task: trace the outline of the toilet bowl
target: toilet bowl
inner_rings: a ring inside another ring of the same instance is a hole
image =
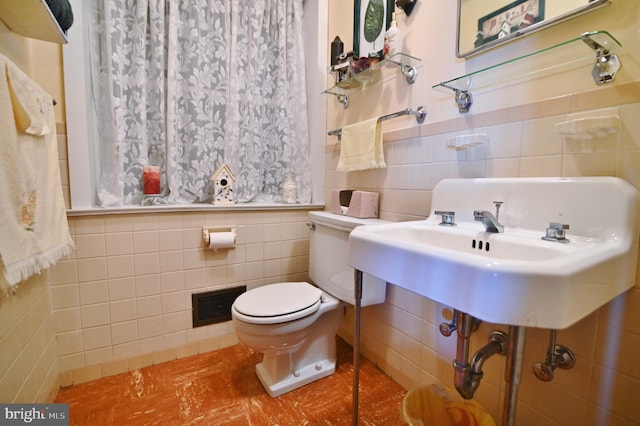
[[[336,365],[336,335],[344,316],[345,303],[354,304],[354,270],[347,265],[348,234],[357,225],[386,223],[377,219],[359,219],[341,216],[326,212],[309,212],[311,223],[309,276],[313,282],[287,282],[265,285],[245,292],[236,299],[232,307],[232,319],[238,340],[255,350],[263,353],[263,359],[256,367],[256,374],[269,395],[275,397],[334,373]],[[362,306],[384,302],[386,291],[386,282],[365,274],[364,280]]]
[[[249,347],[264,354],[262,362],[255,367],[257,375],[270,396],[274,397],[334,373],[336,361],[335,336],[343,317],[342,302],[307,282],[287,282],[260,287],[249,291],[238,297],[232,308],[235,329],[239,339]],[[279,303],[281,311],[272,310],[266,316],[263,308],[267,305],[266,300],[292,301],[291,307],[286,307],[286,303]],[[301,297],[306,303],[300,303],[294,297]]]

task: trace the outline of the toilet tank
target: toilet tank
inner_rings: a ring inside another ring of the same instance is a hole
[[[349,304],[355,305],[354,288],[354,269],[348,265],[348,239],[350,231],[357,226],[390,223],[379,219],[363,219],[340,215],[329,212],[324,211],[320,212],[309,212],[310,221],[316,226],[310,235],[309,277],[315,284],[335,297]],[[361,305],[365,306],[384,302],[386,293],[386,282],[378,278],[364,273],[363,278],[363,291]]]

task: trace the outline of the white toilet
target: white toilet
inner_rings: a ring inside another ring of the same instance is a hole
[[[334,373],[336,364],[336,352],[335,337],[344,315],[343,302],[354,304],[354,271],[348,264],[348,237],[351,230],[358,225],[387,223],[378,219],[359,219],[326,212],[309,212],[311,224],[309,277],[318,287],[305,282],[287,282],[267,285],[247,291],[238,297],[232,307],[232,319],[238,339],[249,347],[264,354],[262,362],[256,365],[256,373],[270,396],[275,397]],[[380,279],[364,274],[362,306],[385,302],[386,283]]]

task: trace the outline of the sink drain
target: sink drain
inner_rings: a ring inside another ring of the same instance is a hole
[[[483,250],[487,252],[490,251],[490,242],[488,241],[479,240],[473,239],[471,245],[472,249],[475,249],[481,251]]]

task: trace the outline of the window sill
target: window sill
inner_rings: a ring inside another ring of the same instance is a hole
[[[247,211],[293,210],[320,210],[325,208],[325,204],[295,204],[273,203],[243,203],[228,205],[215,205],[204,203],[196,203],[194,204],[151,206],[133,206],[102,208],[98,207],[83,209],[67,209],[67,217],[98,215],[153,213],[196,212]]]

